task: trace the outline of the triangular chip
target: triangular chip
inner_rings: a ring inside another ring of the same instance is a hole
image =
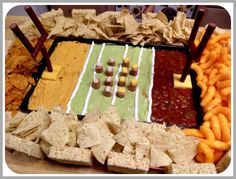
[[[93,123],[85,123],[77,132],[77,143],[79,144],[80,148],[89,148],[99,144],[101,144],[101,137],[99,131],[99,130],[95,124]]]

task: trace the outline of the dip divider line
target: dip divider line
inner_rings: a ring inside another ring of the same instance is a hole
[[[138,103],[139,91],[139,87],[137,87],[135,94],[135,102],[134,115],[135,121],[138,121],[139,117],[138,116]],[[134,77],[138,80],[140,68],[140,66],[142,58],[143,50],[143,46],[140,50],[138,61],[138,73],[136,77]]]
[[[152,51],[152,64],[151,79],[151,83],[149,89],[149,97],[148,95],[149,101],[148,111],[147,120],[145,121],[150,122],[151,122],[151,118],[152,104],[152,92],[154,76],[154,72],[155,58],[155,50],[153,46]]]
[[[77,91],[78,91],[79,88],[83,77],[87,67],[88,63],[90,59],[91,54],[93,50],[95,43],[94,45],[94,41],[92,41],[92,45],[91,46],[88,54],[86,58],[85,63],[83,67],[82,71],[77,83],[76,87],[73,92],[67,106],[67,110],[66,113],[69,113],[71,110],[71,104],[72,100],[75,96]]]
[[[119,76],[120,71],[121,73],[122,67],[122,62],[119,67],[118,71],[115,77],[115,82],[114,93],[113,93],[111,105],[114,105],[116,100],[117,85],[118,84]],[[127,54],[129,46],[128,46],[126,43],[125,48],[126,46],[125,51],[123,55],[123,60],[127,55]]]
[[[84,107],[82,111],[81,115],[85,115],[87,113],[88,103],[89,105],[89,100],[91,96],[92,92],[93,89],[91,85],[90,86],[89,91],[88,91],[85,102]],[[99,54],[97,61],[97,63],[100,63],[103,53],[105,47],[105,43],[103,43],[102,46],[102,48]],[[93,78],[97,77],[96,76],[96,71],[94,70],[93,74]]]

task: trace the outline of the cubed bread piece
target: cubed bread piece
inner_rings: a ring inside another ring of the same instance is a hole
[[[40,145],[34,142],[24,139],[18,137],[11,134],[6,133],[5,136],[5,144],[6,148],[12,149],[17,151],[20,152],[24,153],[28,155],[39,159],[43,159],[44,157],[44,155],[40,147]]]
[[[173,174],[216,174],[216,168],[214,164],[208,163],[195,163],[193,164],[171,164],[168,168],[168,173]]]
[[[73,164],[87,166],[92,166],[92,154],[90,149],[83,149],[76,147],[58,147],[52,146],[50,149],[48,157],[51,159],[52,159],[59,162],[69,164]]]
[[[111,171],[121,173],[127,173],[134,174],[143,173],[147,173],[149,169],[149,165],[150,161],[148,158],[144,158],[140,160],[136,160],[135,157],[135,155],[118,153],[116,152],[110,152],[110,155],[109,153],[107,163],[108,167],[108,170]]]

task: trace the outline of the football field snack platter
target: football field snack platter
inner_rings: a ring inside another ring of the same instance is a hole
[[[189,56],[188,47],[172,45],[187,41],[192,27],[183,14],[179,13],[173,21],[166,23],[165,18],[162,13],[143,15],[143,21],[140,25],[133,21],[129,14],[125,11],[117,13],[106,13],[98,16],[94,15],[93,10],[72,10],[72,18],[65,18],[60,10],[54,10],[41,16],[41,20],[49,35],[76,36],[82,36],[82,38],[66,37],[57,37],[49,51],[53,72],[51,73],[45,68],[45,64],[41,65],[35,78],[36,85],[26,94],[28,89],[24,91],[25,99],[20,107],[34,110],[28,113],[17,112],[16,117],[13,112],[6,112],[6,148],[12,149],[38,159],[48,158],[60,163],[94,167],[101,164],[105,170],[117,173],[148,173],[153,170],[157,173],[170,173],[205,174],[210,173],[215,174],[224,170],[230,162],[231,130],[231,99],[231,92],[230,81],[231,77],[230,34],[215,32],[207,45],[199,62],[193,62],[191,76],[187,76],[185,83],[179,83],[182,70],[186,71],[186,60]],[[34,25],[27,24],[21,29],[28,31],[27,36],[31,38],[37,36]],[[202,36],[194,41],[196,47],[205,37],[202,32]],[[161,21],[161,25],[156,29],[153,23]],[[141,41],[147,34],[151,37]],[[126,38],[129,42],[122,41],[122,37]],[[77,120],[78,116],[84,118],[80,121]],[[132,24],[134,31],[127,24]],[[120,27],[120,34],[115,31]],[[105,26],[104,19],[109,22]],[[204,122],[201,126],[202,114]],[[175,63],[177,56],[180,61]],[[157,30],[159,35],[153,35]],[[209,33],[207,28],[205,34]],[[87,39],[92,37],[98,39]]]

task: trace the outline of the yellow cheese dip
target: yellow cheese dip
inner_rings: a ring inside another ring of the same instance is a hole
[[[87,53],[91,45],[85,43],[73,42],[67,41],[69,42],[60,42],[54,51],[50,58],[52,66],[60,66],[60,72],[59,77],[55,80],[40,79],[30,99],[28,108],[32,110],[36,109],[39,106],[43,106],[49,110],[53,107],[58,105],[62,107],[66,112],[66,108],[74,89],[75,89],[79,77],[86,59]]]

